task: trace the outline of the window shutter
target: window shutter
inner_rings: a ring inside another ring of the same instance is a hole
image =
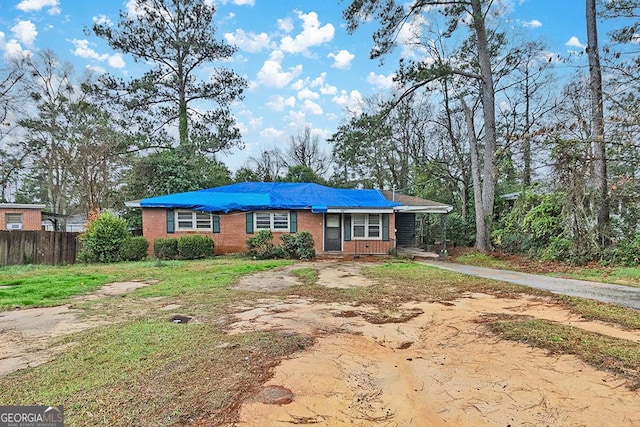
[[[254,221],[253,216],[253,212],[247,212],[246,215],[246,233],[249,234],[253,234],[254,230],[253,231]]]
[[[167,233],[174,233],[175,229],[175,219],[174,210],[170,209],[166,209],[166,229]]]
[[[349,214],[345,214],[344,217],[344,241],[351,241],[351,215]]]
[[[297,211],[290,211],[289,216],[290,222],[289,227],[290,225],[290,233],[297,233]]]
[[[220,216],[218,215],[212,215],[212,229],[213,233],[220,233]]]
[[[382,240],[385,241],[389,241],[389,214],[382,214]]]

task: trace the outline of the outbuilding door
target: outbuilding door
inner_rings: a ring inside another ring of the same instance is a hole
[[[325,251],[342,251],[341,240],[342,236],[341,227],[341,214],[325,214],[324,247]]]

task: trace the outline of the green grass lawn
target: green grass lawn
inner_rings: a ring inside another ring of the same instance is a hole
[[[104,284],[112,280],[109,275],[93,272],[87,269],[69,268],[61,267],[61,268],[33,266],[26,267],[7,267],[0,269],[0,310],[38,306],[46,306],[59,305],[67,302],[71,296],[89,293]]]
[[[239,258],[217,258],[203,261],[165,261],[159,267],[155,261],[87,265],[79,264],[68,266],[49,266],[37,265],[0,267],[0,310],[34,307],[53,306],[69,302],[71,297],[90,293],[103,285],[118,281],[159,281],[158,285],[140,291],[142,296],[176,295],[194,292],[214,282],[222,285],[232,283],[241,275],[264,270],[292,263],[288,261],[264,261],[259,263]]]

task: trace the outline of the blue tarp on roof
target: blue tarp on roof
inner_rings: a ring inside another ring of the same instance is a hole
[[[246,182],[225,186],[149,198],[140,201],[140,207],[180,208],[210,212],[248,211],[276,209],[310,209],[318,207],[327,208],[391,208],[401,203],[387,201],[380,191],[376,190],[352,189],[338,189],[311,183],[278,183]]]

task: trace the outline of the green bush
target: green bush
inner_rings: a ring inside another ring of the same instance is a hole
[[[273,233],[269,230],[262,230],[254,236],[248,239],[246,243],[247,245],[247,254],[257,259],[266,259],[276,257],[281,257],[281,256],[276,249],[273,243]]]
[[[302,232],[295,234],[283,234],[280,238],[284,244],[276,246],[273,241],[273,233],[268,230],[261,230],[259,233],[247,240],[247,255],[259,259],[280,258],[303,259],[310,259],[316,257],[315,247],[312,235],[308,232]]]
[[[561,236],[551,237],[549,244],[539,252],[542,260],[549,261],[560,261],[568,263],[572,265],[584,265],[593,260],[593,253],[587,248],[578,247],[573,240]]]
[[[528,254],[534,256],[539,253],[544,253],[550,245],[546,257],[555,258],[554,251],[560,250],[558,238],[563,233],[562,218],[562,193],[542,194],[530,191],[524,191],[515,203],[512,209],[506,214],[500,217],[492,234],[492,240],[496,248],[507,253],[513,253]],[[551,242],[556,239],[555,243]]]
[[[159,238],[154,240],[154,256],[159,259],[164,260],[168,260],[175,259],[178,254],[178,240],[175,238]]]
[[[214,253],[214,242],[210,237],[197,234],[187,235],[181,237],[178,241],[178,253],[181,258],[190,260],[211,257]]]
[[[143,259],[146,257],[149,244],[147,240],[141,236],[136,237],[131,237],[125,240],[122,245],[120,249],[120,255],[122,260],[129,261],[138,261]]]
[[[78,257],[79,260],[85,262],[97,262],[106,263],[121,261],[120,250],[123,243],[131,236],[125,219],[117,217],[109,212],[104,212],[91,221],[90,221],[86,230],[80,237],[80,239],[83,245],[82,250]]]
[[[447,215],[445,219],[446,223],[446,235],[447,241],[451,241],[456,246],[471,246],[475,240],[475,223],[474,218],[469,217],[465,220],[460,213],[452,212]]]
[[[622,240],[615,245],[604,249],[601,256],[601,263],[605,265],[620,265],[630,267],[637,266],[640,262],[640,233],[636,233],[632,239]]]
[[[573,241],[569,239],[561,237],[554,237],[550,239],[548,246],[541,251],[541,259],[545,261],[565,261],[571,258],[573,252],[575,252],[575,245]]]
[[[289,258],[300,259],[310,259],[315,258],[316,254],[314,241],[311,233],[304,231],[297,234],[287,234],[280,236],[283,243],[281,249],[284,255]]]

